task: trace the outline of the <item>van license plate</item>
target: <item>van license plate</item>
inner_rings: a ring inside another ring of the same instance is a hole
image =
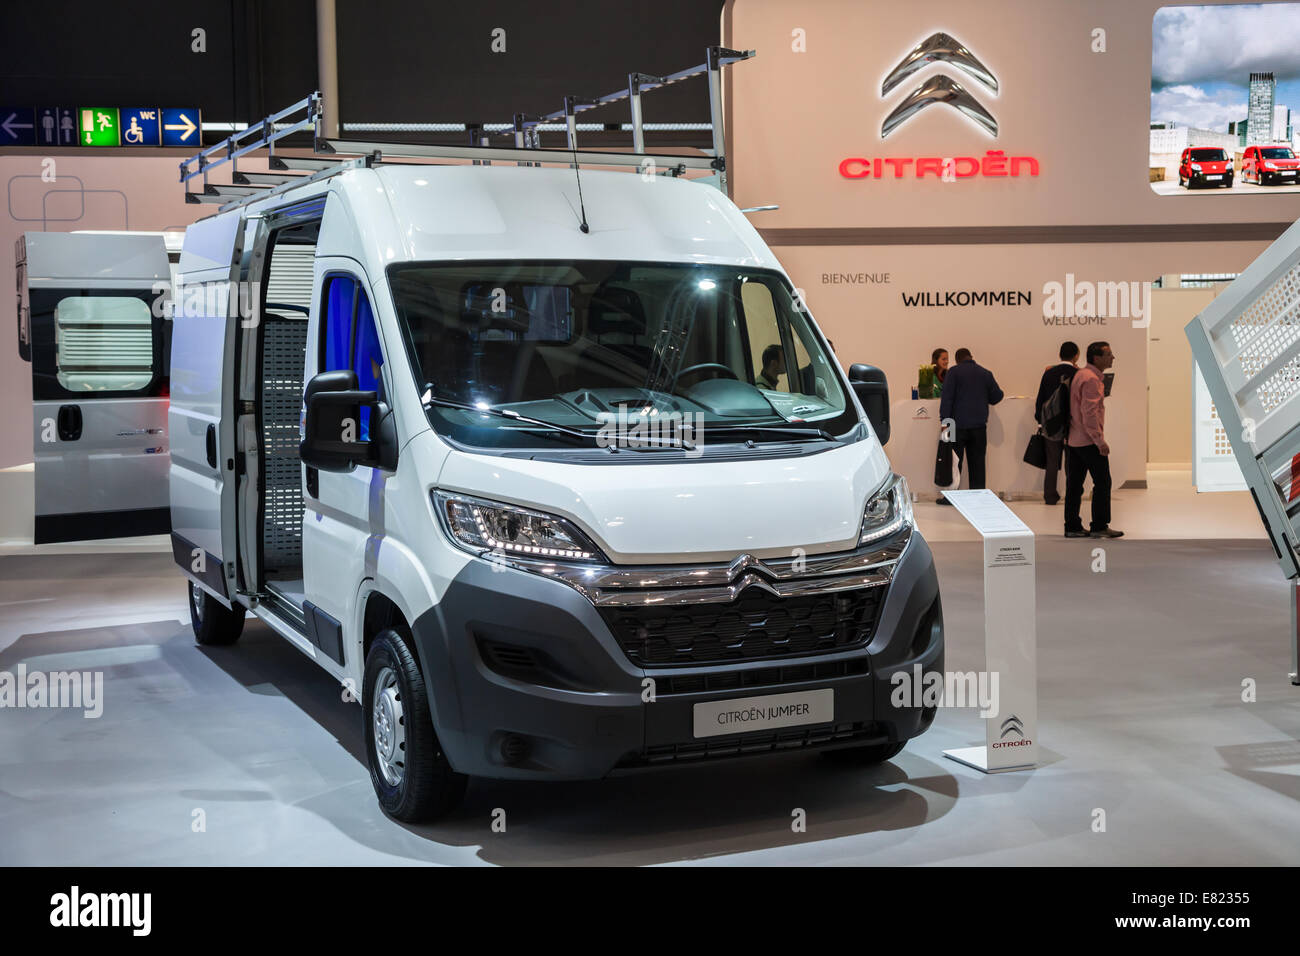
[[[694,737],[699,738],[830,722],[834,720],[834,689],[818,690],[699,703],[694,706]]]
[[[1220,180],[1223,178],[1221,174],[1216,174],[1214,175],[1207,175],[1205,178],[1208,180]]]
[[[1280,174],[1284,176],[1294,176],[1297,172],[1294,170],[1283,170]]]

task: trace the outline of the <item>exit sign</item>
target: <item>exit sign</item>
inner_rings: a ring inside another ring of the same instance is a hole
[[[110,146],[115,147],[120,145],[119,113],[117,108],[89,108],[83,107],[78,109],[79,119],[78,146]]]

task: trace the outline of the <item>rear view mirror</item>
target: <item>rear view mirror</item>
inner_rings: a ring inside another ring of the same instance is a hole
[[[852,364],[849,370],[849,381],[881,444],[887,444],[890,436],[890,415],[888,389],[886,374],[879,367],[863,364]]]
[[[326,472],[348,472],[358,465],[378,465],[377,442],[373,436],[377,430],[372,427],[370,439],[362,440],[362,410],[367,408],[370,424],[377,422],[380,414],[377,392],[357,390],[357,374],[350,369],[319,373],[311,379],[305,391],[305,411],[304,436],[300,446],[300,459],[310,467]]]

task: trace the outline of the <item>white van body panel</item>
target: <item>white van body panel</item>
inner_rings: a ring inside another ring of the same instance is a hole
[[[305,599],[343,624],[345,665],[340,669],[322,653],[312,655],[327,669],[360,680],[363,665],[362,642],[365,602],[370,593],[377,590],[399,607],[408,622],[436,603],[441,588],[434,575],[454,576],[469,556],[448,546],[435,551],[429,548],[428,537],[435,524],[424,476],[436,476],[449,449],[437,439],[401,450],[396,474],[361,466],[348,473],[318,472],[316,497],[304,487],[303,558]],[[341,272],[359,279],[370,299],[385,359],[383,374],[386,393],[409,391],[397,404],[399,436],[408,421],[431,438],[433,434],[410,384],[410,372],[384,287],[375,288],[357,259],[322,253],[326,235],[338,236],[352,226],[350,212],[342,202],[331,202],[326,205],[315,267],[313,305],[316,334],[307,336],[307,380],[320,368],[320,291],[327,276]],[[443,559],[452,555],[451,568]]]
[[[225,593],[216,595],[228,603],[227,595],[234,592],[234,558],[234,477],[228,467],[234,457],[233,373],[235,326],[241,318],[229,314],[234,251],[244,220],[238,212],[229,212],[195,223],[186,229],[179,270],[180,279],[173,317],[171,396],[167,427],[171,438],[169,489],[173,534],[206,553],[205,560],[219,563],[205,576],[191,572],[193,577],[212,589],[214,575],[226,581]],[[216,467],[208,462],[208,427],[216,429]]]
[[[788,458],[758,457],[754,461],[680,462],[670,464],[596,465],[499,458],[453,451],[439,478],[439,488],[532,507],[570,518],[586,529],[614,564],[671,564],[728,561],[745,552],[760,558],[790,558],[797,547],[810,555],[856,548],[866,499],[889,475],[889,465],[879,444],[872,438],[818,454]]]
[[[318,254],[358,256],[376,279],[390,263],[404,261],[575,259],[715,263],[783,271],[747,218],[715,189],[686,180],[596,171],[581,172],[581,187],[590,233],[580,232],[578,189],[573,170],[505,166],[420,168],[397,166],[348,171],[334,179],[334,188],[346,199],[348,212],[322,228]]]

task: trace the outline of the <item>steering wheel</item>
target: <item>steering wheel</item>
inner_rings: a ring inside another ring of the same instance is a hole
[[[726,376],[734,380],[739,380],[738,375],[729,367],[720,363],[709,362],[707,363],[701,363],[679,370],[676,375],[677,379],[690,374],[703,371],[716,371],[725,373]]]

